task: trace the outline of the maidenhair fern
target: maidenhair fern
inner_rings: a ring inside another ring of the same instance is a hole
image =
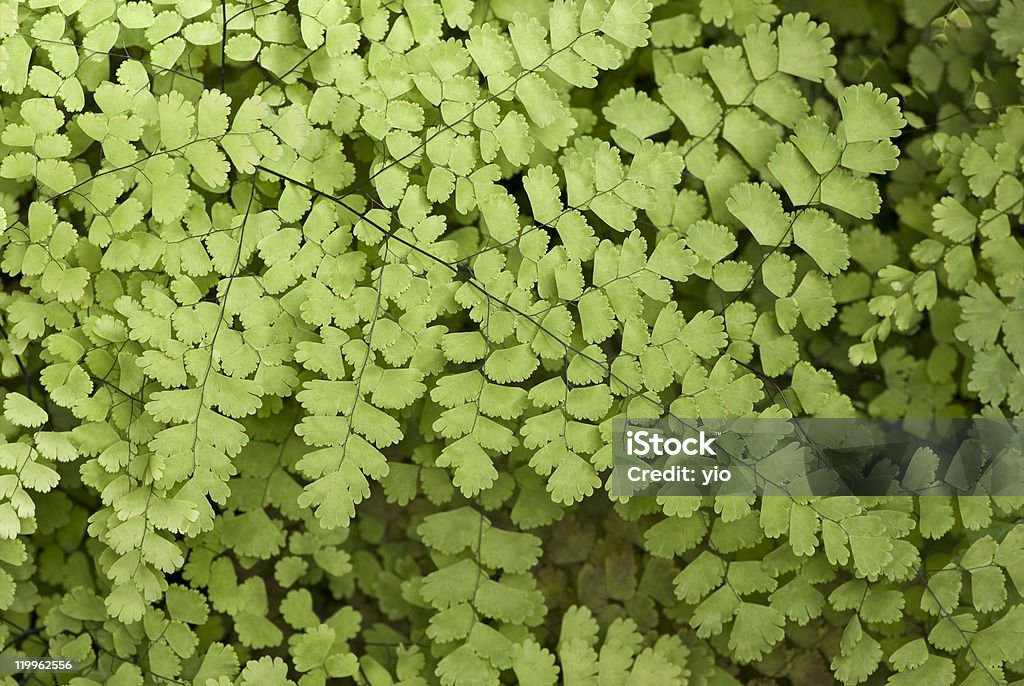
[[[1018,0],[985,3],[726,0],[409,0],[222,2],[207,0],[0,0],[0,221],[2,418],[0,432],[0,635],[6,655],[54,655],[79,661],[74,686],[181,683],[197,686],[311,686],[324,683],[566,686],[774,683],[1004,684],[1024,676],[1023,498],[609,497],[613,418],[1014,416],[1024,411],[1023,113],[1024,5]]]

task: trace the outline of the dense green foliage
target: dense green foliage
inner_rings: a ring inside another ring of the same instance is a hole
[[[0,423],[0,637],[5,655],[54,655],[82,661],[75,686],[159,684],[274,686],[323,683],[566,686],[800,683],[988,684],[1024,679],[1024,498],[611,498],[607,495],[612,417],[863,416],[1018,416],[1024,413],[1024,254],[1019,235],[1024,199],[1024,1],[742,0],[353,0],[141,0],[0,0],[0,220],[2,417]]]

